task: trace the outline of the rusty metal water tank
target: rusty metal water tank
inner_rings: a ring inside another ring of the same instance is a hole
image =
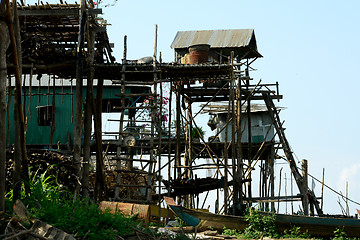
[[[193,45],[189,47],[189,56],[190,54],[189,64],[197,64],[204,63],[208,62],[209,56],[210,45],[206,44],[196,44],[198,45]]]

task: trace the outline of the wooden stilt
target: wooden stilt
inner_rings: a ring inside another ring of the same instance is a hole
[[[6,123],[5,125],[6,119],[7,106],[6,101],[6,89],[7,77],[6,52],[8,48],[9,44],[9,38],[7,34],[6,35],[7,27],[5,21],[1,19],[5,19],[5,1],[0,1],[0,122],[2,123],[0,126],[0,212],[5,210],[5,193],[6,171]]]
[[[75,200],[79,193],[80,187],[78,183],[81,179],[81,145],[82,123],[82,100],[83,78],[83,51],[85,39],[85,30],[86,26],[87,16],[85,9],[85,0],[80,0],[80,22],[78,38],[77,46],[76,59],[76,90],[75,115],[74,128],[73,159],[73,163],[76,170],[76,176],[77,178],[74,196]]]

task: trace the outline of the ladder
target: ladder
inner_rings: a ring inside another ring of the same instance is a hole
[[[304,199],[304,196],[308,196],[310,205],[314,205],[319,216],[322,216],[323,214],[315,195],[313,191],[309,189],[304,189],[304,179],[297,168],[295,160],[289,144],[285,135],[284,129],[283,129],[278,112],[278,110],[275,106],[269,93],[262,93],[263,98],[271,117],[273,122],[280,141],[280,145],[284,152],[292,173],[300,192]],[[304,206],[304,200],[303,204]]]
[[[156,64],[154,64],[154,80],[146,80],[126,81],[126,64],[123,64],[122,73],[120,101],[120,107],[116,108],[120,110],[120,118],[119,133],[116,157],[117,165],[116,169],[117,175],[114,198],[115,201],[149,204],[152,203],[152,196],[155,191],[156,172],[155,171],[157,159],[160,153],[161,123],[161,111],[159,111],[159,96],[157,87],[158,83],[156,75]],[[152,91],[144,93],[130,93],[125,89],[130,89],[147,86]]]

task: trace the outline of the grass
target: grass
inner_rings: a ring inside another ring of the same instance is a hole
[[[147,239],[155,239],[160,233],[155,232],[136,219],[125,216],[120,213],[113,214],[108,212],[103,212],[99,209],[97,204],[93,203],[88,199],[84,199],[73,201],[73,197],[71,193],[59,185],[55,177],[47,175],[47,171],[42,173],[36,171],[30,173],[30,184],[31,194],[26,197],[23,189],[21,194],[23,202],[32,217],[36,218],[73,235],[77,239],[101,240],[108,239],[119,239],[119,236],[124,236],[133,234],[136,232],[145,235]],[[13,201],[12,196],[12,192],[7,193],[7,206],[11,207]],[[163,236],[163,239],[186,239],[182,236],[177,235],[175,236]]]

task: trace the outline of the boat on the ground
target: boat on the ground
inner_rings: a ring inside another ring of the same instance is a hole
[[[314,217],[299,215],[295,215],[275,214],[275,224],[279,232],[282,232],[287,229],[290,230],[295,226],[300,228],[300,232],[308,232],[313,237],[323,237],[325,238],[334,237],[334,231],[339,228],[343,228],[348,237],[360,237],[360,220],[355,218],[348,218],[318,217]],[[173,199],[168,197],[164,197],[167,204],[175,213],[179,217],[189,225],[196,227],[198,231],[202,231],[210,229],[221,230],[225,228],[230,229],[236,229],[240,231],[245,230],[248,225],[248,222],[245,217],[238,216],[214,214],[209,212],[204,212],[190,209],[177,205]],[[272,214],[263,212],[262,212],[259,214]]]

